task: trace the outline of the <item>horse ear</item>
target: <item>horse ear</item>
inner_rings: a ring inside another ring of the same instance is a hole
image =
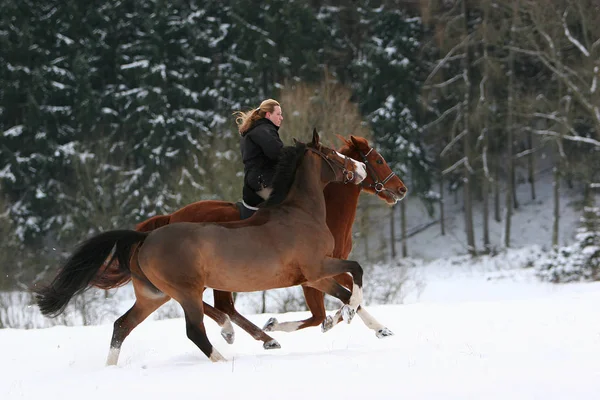
[[[363,144],[365,143],[356,137],[352,135],[351,134],[350,139],[352,143],[356,149],[360,149],[362,146],[360,145],[365,145]]]
[[[292,138],[294,144],[297,145],[299,143],[297,139],[296,138]]]
[[[317,128],[313,128],[313,132],[312,143],[314,145],[318,145],[320,140],[319,135],[316,129]]]
[[[338,134],[335,134],[335,135],[342,143],[343,144],[345,145],[350,144],[348,140],[342,136]]]

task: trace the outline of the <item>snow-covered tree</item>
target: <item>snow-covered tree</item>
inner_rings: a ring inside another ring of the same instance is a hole
[[[423,147],[423,133],[418,121],[419,99],[421,89],[420,78],[422,67],[418,59],[421,43],[421,24],[419,18],[409,16],[399,8],[371,5],[371,1],[366,1],[361,11],[361,18],[365,31],[365,40],[352,63],[352,68],[354,76],[353,85],[360,107],[372,128],[375,142],[380,152],[397,173],[407,181],[412,193],[426,198],[430,191],[430,182],[429,163]]]
[[[542,280],[559,283],[578,281],[595,281],[600,280],[600,209],[592,203],[585,206],[582,215],[580,226],[577,230],[574,243],[554,249],[535,262],[538,275]]]

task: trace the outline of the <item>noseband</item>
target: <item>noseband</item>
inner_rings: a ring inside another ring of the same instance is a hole
[[[334,165],[341,169],[342,174],[343,178],[342,180],[344,184],[351,183],[354,179],[355,176],[354,171],[349,170],[347,167],[349,161],[347,156],[344,155],[344,162],[343,164],[336,160],[329,158],[326,154],[319,150],[315,149],[311,147],[307,147],[307,149],[317,154],[325,160],[334,173],[337,180],[338,173]]]
[[[395,193],[386,188],[385,189],[385,184],[396,174],[392,171],[384,180],[380,181],[379,177],[375,169],[371,165],[368,160],[368,155],[373,151],[373,147],[365,154],[363,154],[362,151],[358,151],[363,160],[363,162],[366,166],[368,171],[372,176],[374,183],[367,185],[365,185],[364,181],[360,184],[364,187],[373,188],[376,194],[378,194],[385,191],[391,195],[395,198],[397,197]]]

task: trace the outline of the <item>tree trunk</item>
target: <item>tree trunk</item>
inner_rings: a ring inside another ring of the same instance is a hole
[[[407,234],[406,213],[406,204],[403,200],[400,204],[401,218],[402,241],[402,257],[405,257],[404,258],[408,256],[407,245]]]
[[[502,221],[501,217],[500,194],[500,179],[499,181],[500,173],[499,175],[500,166],[499,161],[494,169],[494,180],[493,184],[494,196],[494,216],[495,220],[499,223]],[[498,158],[500,157],[495,157]]]
[[[469,36],[470,36],[469,20],[470,20],[469,6],[467,0],[463,0],[462,5],[463,21],[463,25],[465,40],[465,45],[463,63],[463,73],[465,88],[463,103],[463,128],[465,132],[463,141],[465,163],[463,170],[464,205],[465,211],[465,230],[467,241],[468,252],[472,255],[476,255],[476,250],[474,234],[473,219],[471,177],[472,173],[471,164],[472,158],[470,122],[471,92],[472,88],[470,68],[471,68],[471,53]]]
[[[514,169],[513,146],[514,114],[514,97],[515,93],[514,82],[514,50],[509,49],[508,66],[508,102],[507,125],[507,156],[508,166],[506,200],[505,205],[506,209],[505,216],[504,243],[504,247],[510,247],[511,231],[511,225],[513,210],[513,203],[516,207],[516,198],[514,195]],[[513,11],[510,34],[510,39],[511,47],[515,42],[515,36],[516,24],[519,6],[519,0],[515,0],[513,4]]]
[[[512,173],[511,171],[512,190],[513,202],[513,206],[514,210],[519,208],[519,204],[516,191],[517,184],[516,183],[516,174],[515,161],[514,159],[510,161]],[[512,140],[514,141],[514,134],[513,132]],[[512,152],[514,155],[514,148],[513,146]],[[513,116],[513,123],[514,121],[514,114]]]
[[[558,247],[559,239],[559,230],[560,208],[560,178],[559,165],[555,165],[553,170],[554,174],[553,184],[554,204],[553,222],[552,241],[552,245],[554,248]],[[560,154],[557,155],[560,157]],[[556,152],[559,153],[559,151]]]
[[[465,226],[467,239],[468,253],[473,256],[477,255],[476,250],[474,235],[472,204],[470,182],[470,173],[466,167],[464,173],[464,198],[465,212]]]
[[[363,203],[363,211],[361,221],[361,238],[363,242],[364,246],[364,255],[366,260],[370,260],[369,249],[369,239],[368,241],[369,235],[369,213],[368,200]]]
[[[445,219],[444,198],[444,181],[443,176],[444,175],[440,174],[440,198],[439,202],[440,212],[440,221],[441,235],[444,236],[445,234]]]
[[[485,176],[482,183],[483,207],[483,243],[485,252],[488,253],[491,251],[489,229],[489,179]]]
[[[489,189],[490,177],[488,161],[489,125],[490,125],[488,109],[489,109],[488,100],[488,92],[487,88],[491,81],[490,74],[490,63],[488,49],[489,44],[488,29],[490,6],[490,2],[486,1],[484,5],[483,34],[483,47],[484,73],[482,78],[480,98],[481,100],[481,109],[483,114],[482,151],[483,168],[481,181],[482,183],[481,191],[483,207],[483,242],[485,254],[490,252],[489,225]]]
[[[559,135],[555,143],[556,147],[555,162],[553,172],[553,191],[554,205],[553,220],[552,243],[553,248],[558,248],[560,237],[559,233],[560,221],[560,181],[564,174],[569,174],[571,171],[565,171],[566,167],[567,161],[564,157],[563,144],[562,136],[566,133],[565,127],[561,126],[559,129]],[[558,102],[557,109],[561,110],[561,104],[563,104],[563,96],[564,90],[562,81],[558,81]],[[564,109],[562,110],[562,117],[568,120],[569,116],[569,110],[568,106],[570,102],[564,102]]]
[[[391,253],[391,257],[392,261],[395,260],[396,256],[396,250],[395,241],[396,243],[395,234],[395,212],[396,208],[395,205],[390,208],[390,237]]]
[[[531,199],[536,200],[535,177],[535,161],[533,147],[533,133],[529,131],[528,138],[528,146],[530,152],[528,156],[528,180],[530,184],[531,194]]]

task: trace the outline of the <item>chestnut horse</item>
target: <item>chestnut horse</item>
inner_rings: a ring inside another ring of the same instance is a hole
[[[130,271],[136,297],[134,306],[115,322],[107,364],[117,364],[122,343],[132,330],[157,308],[171,298],[179,302],[184,311],[187,335],[211,361],[224,361],[223,357],[212,345],[207,337],[203,321],[204,309],[202,294],[207,287],[227,292],[247,292],[294,286],[302,284],[313,287],[338,298],[344,302],[341,313],[349,321],[362,302],[362,268],[357,262],[333,258],[334,239],[326,223],[326,211],[323,190],[330,181],[358,184],[367,176],[365,164],[350,159],[320,144],[318,135],[315,130],[311,144],[297,143],[295,147],[283,148],[273,186],[273,193],[253,217],[246,220],[226,223],[185,223],[169,224],[148,233],[126,230],[108,231],[90,238],[79,247],[59,272],[51,284],[36,290],[38,304],[43,315],[52,316],[60,314],[74,295],[90,287],[90,282],[102,267],[112,251],[119,262],[119,268]],[[351,274],[353,281],[352,293],[331,278],[344,273]],[[131,252],[135,247],[135,254],[131,258]]]
[[[348,140],[338,136],[344,143],[339,152],[344,155],[363,162],[367,167],[367,178],[358,186],[339,183],[330,183],[324,190],[326,206],[327,224],[334,237],[335,243],[333,257],[347,259],[352,249],[352,230],[359,196],[361,191],[378,196],[381,200],[391,205],[402,199],[407,191],[403,182],[397,177],[377,150],[371,147],[365,138],[352,136]],[[234,202],[203,200],[188,205],[171,214],[155,216],[137,225],[136,231],[147,232],[170,223],[183,222],[217,222],[236,221],[240,219],[240,213]],[[205,302],[205,313],[222,327],[222,335],[229,344],[234,342],[234,333],[230,321],[234,322],[254,338],[263,342],[263,346],[267,349],[280,347],[277,341],[236,311],[231,293],[214,290],[214,307]],[[308,319],[301,321],[280,323],[274,318],[269,319],[263,329],[267,331],[291,331],[321,324],[324,332],[340,321],[339,315],[333,318],[326,315],[323,293],[309,286],[302,286],[307,305],[312,314]],[[131,280],[131,275],[125,271],[119,270],[118,265],[111,265],[92,281],[91,285],[105,289],[111,289],[125,284]],[[358,310],[358,315],[380,338],[394,334],[390,330],[378,322],[361,306]],[[334,278],[348,289],[352,289],[352,280],[347,274],[343,274]]]
[[[352,227],[354,222],[358,200],[361,190],[377,196],[391,206],[406,195],[407,190],[403,182],[397,177],[377,150],[371,147],[365,138],[353,136],[348,140],[338,136],[345,143],[339,152],[344,155],[363,162],[367,167],[367,178],[358,186],[339,183],[330,183],[324,190],[326,206],[327,224],[334,237],[335,243],[333,258],[347,259],[352,249]],[[136,230],[142,232],[148,232],[170,223],[183,222],[216,222],[239,221],[240,213],[234,202],[203,200],[188,205],[171,214],[155,216],[137,225]],[[236,311],[231,293],[214,290],[214,307],[205,302],[205,314],[216,321],[223,328],[222,335],[229,344],[234,342],[234,333],[230,321],[234,322],[257,340],[261,340],[266,349],[279,348],[277,341]],[[312,314],[308,319],[301,321],[279,323],[275,318],[269,319],[263,329],[267,331],[291,331],[321,324],[325,332],[341,320],[339,315],[333,318],[326,315],[323,293],[309,286],[302,286],[307,305]],[[131,279],[131,275],[114,264],[109,266],[91,282],[91,285],[105,289],[111,289],[128,283]],[[393,335],[392,331],[378,322],[361,306],[358,310],[358,314],[368,327],[374,330],[378,338]],[[348,289],[352,289],[352,280],[347,274],[343,274],[334,278]]]

